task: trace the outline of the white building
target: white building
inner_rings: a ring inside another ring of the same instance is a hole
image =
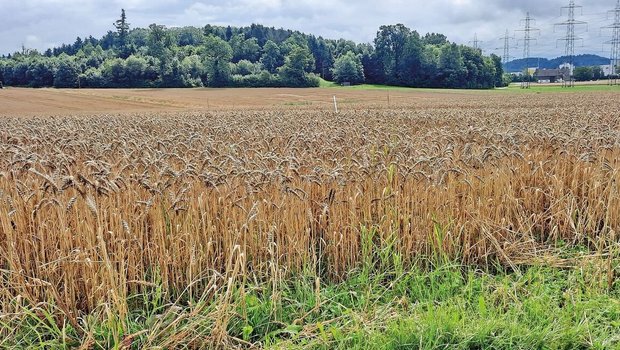
[[[527,69],[527,73],[529,76],[533,76],[535,74],[538,69],[537,67],[532,67]],[[519,71],[508,72],[508,74],[514,75],[519,77],[523,76],[526,70],[524,69],[525,70]]]
[[[575,67],[574,65],[567,63],[563,63],[565,64],[561,64],[559,67],[560,70],[565,69],[569,69],[570,74],[569,75],[569,76],[573,76],[574,75],[574,71]]]
[[[608,65],[600,65],[601,70],[602,68],[603,74],[604,76],[608,76],[612,74],[613,73],[612,69],[612,65],[610,64]]]

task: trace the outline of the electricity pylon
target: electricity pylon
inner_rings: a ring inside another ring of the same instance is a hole
[[[581,10],[582,6],[577,6],[574,0],[570,0],[568,6],[562,7],[561,13],[566,9],[568,12],[568,17],[567,21],[555,24],[555,26],[566,26],[566,37],[557,40],[561,41],[565,41],[565,50],[566,64],[568,64],[568,74],[564,74],[563,87],[573,87],[574,85],[573,71],[574,67],[575,45],[575,40],[584,40],[581,38],[576,36],[575,31],[575,27],[578,25],[587,25],[587,23],[582,21],[577,21],[575,18],[575,9],[580,8]]]

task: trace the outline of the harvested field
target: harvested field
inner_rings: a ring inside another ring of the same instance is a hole
[[[385,92],[365,91],[338,93],[345,102],[339,115],[330,111],[331,90],[296,90],[292,91],[240,90],[233,98],[223,91],[191,90],[170,92],[135,90],[116,100],[117,91],[41,91],[27,93],[50,98],[33,107],[18,99],[8,106],[0,123],[0,302],[1,324],[12,325],[39,319],[45,327],[68,325],[75,344],[115,344],[139,339],[143,347],[264,346],[259,339],[240,336],[248,323],[250,284],[270,296],[274,309],[270,321],[274,328],[283,317],[277,305],[288,281],[303,277],[314,281],[320,299],[320,283],[338,283],[361,271],[403,271],[455,263],[484,271],[534,265],[569,268],[585,261],[563,253],[578,248],[595,267],[590,278],[610,290],[617,288],[620,218],[620,99],[597,94],[502,95],[489,93],[392,92],[391,108],[385,108]],[[147,308],[158,297],[164,306],[151,312],[153,324],[137,336],[128,322],[137,309]],[[117,321],[109,339],[96,334],[86,314]],[[0,99],[25,93],[12,89],[0,92]],[[289,100],[312,101],[309,105],[287,105]],[[0,328],[0,338],[9,338],[10,327]],[[208,94],[211,103],[207,108],[202,94]]]
[[[333,96],[337,95],[341,107],[352,109],[366,107],[375,107],[386,108],[401,105],[411,105],[423,101],[434,102],[445,101],[446,96],[461,98],[472,96],[472,92],[462,91],[443,92],[430,90],[399,89],[392,91],[341,89],[289,89],[285,88],[263,89],[115,89],[103,90],[83,89],[79,90],[47,89],[29,89],[10,88],[0,91],[0,116],[65,115],[77,114],[82,115],[105,113],[126,113],[146,111],[210,111],[226,109],[249,109],[292,108],[333,110]],[[494,95],[487,91],[473,94]]]

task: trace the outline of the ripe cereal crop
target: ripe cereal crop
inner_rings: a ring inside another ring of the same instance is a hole
[[[317,325],[307,320],[318,317],[329,302],[321,298],[324,285],[344,283],[354,276],[381,275],[386,288],[412,268],[429,272],[448,264],[487,273],[502,270],[517,272],[531,265],[565,269],[588,267],[588,282],[607,290],[617,289],[620,218],[620,98],[602,106],[598,95],[519,95],[465,94],[445,99],[436,97],[402,100],[387,109],[375,103],[346,105],[338,115],[324,106],[290,106],[189,111],[139,112],[112,114],[6,117],[0,121],[0,337],[0,347],[12,346],[36,333],[66,335],[66,344],[84,348],[153,348],[262,347],[268,345],[252,331],[262,327],[269,331],[288,328],[282,306],[295,279],[307,282],[314,305],[289,323],[303,339],[323,338]],[[255,294],[268,309],[262,322],[252,318]],[[105,332],[94,325],[105,319],[110,328]],[[25,323],[31,334],[17,332]],[[135,329],[129,320],[145,325]]]

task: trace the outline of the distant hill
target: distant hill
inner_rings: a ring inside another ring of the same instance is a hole
[[[606,65],[610,64],[610,59],[598,55],[588,54],[574,56],[574,60],[575,66],[580,67],[585,66]],[[534,57],[529,59],[529,67],[538,67],[546,69],[551,69],[558,68],[559,66],[567,61],[566,56],[563,56],[553,59]],[[527,59],[518,59],[507,63],[504,67],[506,72],[519,72],[524,70],[527,65]]]

